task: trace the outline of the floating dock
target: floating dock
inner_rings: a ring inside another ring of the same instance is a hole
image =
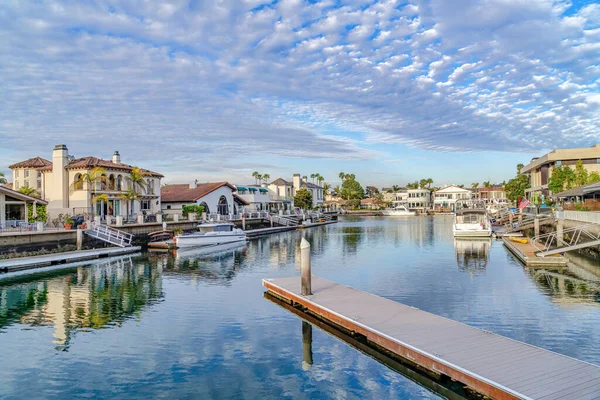
[[[293,305],[303,307],[306,312],[328,323],[354,333],[358,337],[432,372],[446,376],[467,386],[478,393],[497,399],[568,399],[572,400],[597,398],[600,394],[600,367],[476,328],[324,279],[312,275],[312,295],[306,296],[301,295],[301,277],[281,278],[263,280],[263,285],[269,293]]]
[[[249,239],[253,239],[261,237],[272,234],[295,230],[297,226],[284,226],[282,227],[274,227],[262,228],[258,229],[246,230],[245,232],[248,238]]]
[[[22,257],[4,260],[0,260],[0,272],[8,272],[34,268],[43,267],[73,262],[89,260],[140,252],[142,247],[126,247],[124,248],[116,247],[74,251],[27,257]]]
[[[301,224],[296,226],[296,229],[303,229],[315,227],[324,225],[333,224],[339,222],[336,220],[333,220],[329,221],[313,223],[305,224],[307,225]]]
[[[505,246],[523,263],[527,266],[542,267],[566,267],[568,261],[566,257],[559,255],[555,255],[543,257],[539,257],[535,253],[541,251],[530,243],[521,243],[510,241],[507,237],[503,237],[502,239]]]

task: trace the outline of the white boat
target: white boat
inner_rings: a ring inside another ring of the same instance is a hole
[[[454,237],[491,237],[492,231],[491,226],[484,202],[472,201],[457,201],[453,224],[453,231]]]
[[[394,208],[392,208],[386,209],[382,211],[383,215],[388,216],[413,216],[417,215],[417,213],[413,211],[408,210],[405,206],[399,205]]]
[[[174,239],[178,248],[206,246],[213,246],[228,243],[246,241],[247,237],[245,232],[231,223],[211,223],[198,225],[197,232],[183,235],[177,235]]]

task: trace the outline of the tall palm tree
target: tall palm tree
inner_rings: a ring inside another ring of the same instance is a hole
[[[310,176],[313,181],[313,185],[314,183],[315,177],[318,175],[314,173],[310,175]]]
[[[7,183],[7,179],[6,179],[4,174],[1,171],[0,173],[0,184],[5,184]]]
[[[131,184],[131,189],[135,190],[137,185],[144,193],[148,188],[148,184],[145,179],[147,177],[151,175],[150,173],[140,169],[140,168],[133,166],[129,176],[127,179]]]
[[[264,183],[268,183],[268,181],[270,178],[270,174],[267,173],[267,174],[262,175],[262,179],[266,182]]]
[[[40,195],[38,191],[34,188],[26,186],[22,186],[18,191],[18,192],[31,197],[40,198]]]
[[[492,185],[490,181],[484,181],[483,184],[484,187],[487,188],[491,187]]]
[[[94,202],[101,201],[101,216],[104,217],[104,202],[108,202],[108,197],[95,196],[97,190],[103,190],[107,185],[109,181],[106,175],[106,170],[101,167],[95,167],[86,173],[80,174],[78,179],[73,182],[70,186],[70,190],[72,191],[83,188],[84,183],[87,183],[92,196],[89,203],[93,206]]]
[[[478,182],[474,182],[473,184],[472,182],[472,188],[476,189],[477,187],[478,189],[479,184]]]
[[[260,175],[258,171],[254,171],[252,174],[252,177],[256,178],[255,179],[256,184],[258,184],[258,176]]]
[[[317,178],[317,182],[320,186],[324,181],[324,177],[322,175],[318,174],[316,175],[318,175]]]
[[[261,174],[259,174],[256,176],[257,180],[257,184],[263,180],[263,175]]]
[[[123,193],[118,196],[118,198],[126,201],[127,209],[127,214],[125,215],[129,216],[129,211],[133,209],[133,202],[139,199],[139,193],[135,191],[132,189],[128,189]]]
[[[427,178],[427,182],[428,188],[431,188],[431,186],[433,183],[433,179],[431,178]]]
[[[338,176],[342,182],[342,185],[345,179],[346,175],[344,172],[340,172]]]

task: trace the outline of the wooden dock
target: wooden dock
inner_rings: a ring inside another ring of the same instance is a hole
[[[245,232],[248,238],[249,239],[253,239],[261,237],[272,234],[295,230],[297,226],[284,226],[282,227],[274,227],[262,228],[258,229],[246,230]]]
[[[328,323],[354,333],[354,335],[434,373],[444,375],[467,386],[478,393],[497,399],[600,399],[600,367],[476,328],[355,289],[320,278],[312,275],[312,295],[306,296],[301,295],[301,279],[296,277],[263,280],[263,285],[269,293],[294,305],[303,307],[305,311]]]
[[[522,262],[527,266],[542,267],[566,267],[568,261],[565,256],[555,255],[544,257],[539,257],[534,253],[541,251],[530,243],[521,243],[510,241],[507,237],[503,237],[502,239],[505,246]]]
[[[117,247],[104,248],[74,251],[35,256],[14,258],[12,259],[0,260],[0,272],[8,272],[34,268],[96,259],[120,255],[141,252],[141,247],[132,247],[123,248]]]
[[[305,224],[307,225],[301,224],[296,226],[296,229],[303,229],[315,227],[320,226],[337,223],[339,221],[335,220],[330,220],[332,221],[329,221],[313,223]]]

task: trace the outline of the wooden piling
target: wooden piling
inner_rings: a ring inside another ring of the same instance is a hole
[[[77,250],[81,250],[82,249],[83,241],[83,230],[80,228],[78,228],[77,231],[76,242],[76,246]]]
[[[540,221],[538,216],[537,215],[534,219],[534,236],[537,237],[540,235]]]
[[[302,335],[303,353],[303,357],[302,366],[303,370],[308,370],[313,363],[312,342],[312,325],[305,321],[302,321]]]
[[[557,242],[557,246],[561,246],[564,239],[564,220],[560,219],[558,219],[557,222],[557,232],[556,236]]]
[[[310,244],[303,236],[300,247],[301,251],[301,294],[306,296],[307,295],[312,295],[311,286],[311,271],[310,248]]]

